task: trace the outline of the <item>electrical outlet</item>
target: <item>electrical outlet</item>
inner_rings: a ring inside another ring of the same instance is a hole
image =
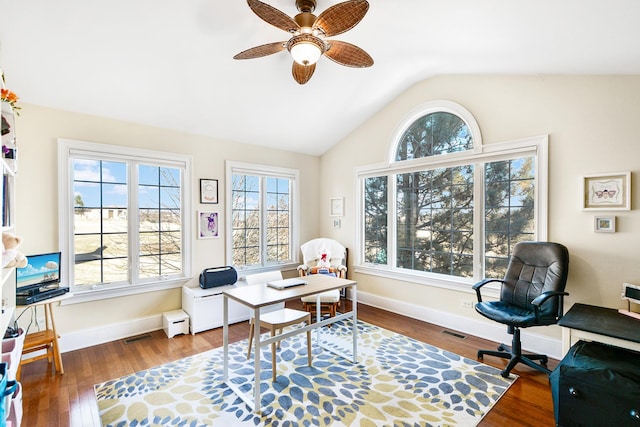
[[[461,306],[465,308],[469,308],[469,309],[473,308],[473,301],[471,300],[461,300]]]

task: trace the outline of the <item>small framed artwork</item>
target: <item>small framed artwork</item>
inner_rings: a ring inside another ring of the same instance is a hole
[[[218,204],[218,179],[200,179],[200,204]]]
[[[342,217],[344,214],[344,198],[342,197],[335,197],[330,199],[330,216],[338,217]]]
[[[630,210],[631,206],[631,194],[630,190],[631,184],[631,172],[614,173],[593,175],[583,177],[583,210]]]
[[[615,228],[616,216],[596,216],[594,219],[594,232],[607,232],[611,233],[615,232]]]
[[[198,211],[198,239],[204,239],[219,238],[219,215],[217,212],[207,211]]]

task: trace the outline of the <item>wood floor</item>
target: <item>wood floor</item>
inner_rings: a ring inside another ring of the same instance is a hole
[[[63,354],[64,375],[55,374],[46,359],[24,365],[20,379],[23,387],[23,426],[28,427],[82,426],[93,427],[98,418],[93,389],[94,384],[149,368],[214,348],[222,345],[222,327],[194,335],[179,335],[169,340],[162,330],[131,339],[121,340]],[[546,375],[520,364],[512,371],[520,377],[481,422],[479,426],[554,426],[553,408],[549,383]],[[444,332],[444,328],[364,305],[358,304],[358,318],[362,320],[473,359],[478,349],[493,349],[496,343],[470,336],[461,338]],[[243,322],[230,327],[230,341],[234,342],[248,337],[248,322]],[[502,367],[506,364],[502,359],[486,356],[484,362],[493,366]],[[550,359],[548,368],[553,369],[558,362]]]

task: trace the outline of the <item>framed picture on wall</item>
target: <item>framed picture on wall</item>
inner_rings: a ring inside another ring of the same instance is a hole
[[[219,216],[218,212],[206,211],[198,211],[198,239],[205,239],[218,238],[219,236],[220,225],[219,222]]]
[[[342,217],[344,214],[344,198],[342,197],[334,197],[330,199],[330,216],[337,217]]]
[[[606,232],[611,233],[615,232],[615,226],[616,216],[596,216],[594,219],[594,232]]]
[[[200,204],[218,204],[218,179],[200,179]]]
[[[583,179],[583,210],[630,210],[631,204],[631,194],[630,190],[631,182],[631,172],[621,172],[584,176]]]

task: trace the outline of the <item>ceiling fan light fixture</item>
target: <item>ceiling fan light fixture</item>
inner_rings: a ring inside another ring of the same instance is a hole
[[[316,63],[325,51],[325,43],[319,38],[310,34],[304,33],[293,37],[287,42],[287,47],[294,61],[303,66],[308,66]]]

